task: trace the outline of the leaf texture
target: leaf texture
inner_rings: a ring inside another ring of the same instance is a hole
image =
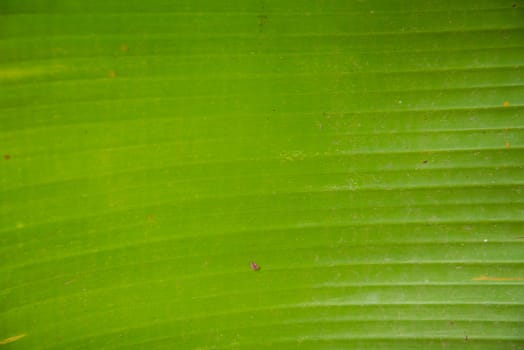
[[[1,349],[524,349],[524,4],[521,0],[407,1],[159,0],[140,1],[4,0],[0,2],[0,333]]]

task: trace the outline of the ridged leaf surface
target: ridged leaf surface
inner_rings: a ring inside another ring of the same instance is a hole
[[[4,349],[524,349],[524,2],[496,0],[427,1],[185,0],[91,0],[0,0],[0,343]]]

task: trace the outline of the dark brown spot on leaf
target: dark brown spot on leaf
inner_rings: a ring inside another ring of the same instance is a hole
[[[265,15],[259,15],[259,26],[262,27],[266,24],[267,20],[267,16]]]
[[[258,16],[259,20],[259,33],[263,33],[264,32],[264,28],[266,24],[267,20],[268,17],[265,15],[260,15]]]

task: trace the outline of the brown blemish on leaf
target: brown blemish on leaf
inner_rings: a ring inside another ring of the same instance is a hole
[[[21,334],[19,335],[13,336],[5,339],[1,341],[0,340],[0,345],[3,345],[8,344],[21,339],[25,337],[28,334]]]
[[[127,44],[123,44],[120,46],[120,50],[123,52],[128,52],[129,50],[129,46]]]
[[[510,105],[511,104],[507,101],[504,101],[503,106],[505,107],[509,107]]]
[[[10,160],[11,159],[11,155],[9,154],[5,154],[4,157],[5,160]]]
[[[147,214],[147,222],[152,225],[156,224],[156,219],[154,215],[152,214]]]
[[[510,149],[511,147],[511,145],[509,141],[506,141],[505,146],[506,144],[506,149]]]
[[[116,76],[116,72],[114,70],[110,70],[108,75],[109,75],[110,78],[115,78]]]
[[[481,276],[473,278],[472,280],[477,281],[524,281],[524,278],[522,277],[491,277],[483,275],[481,275]]]
[[[260,15],[258,16],[259,20],[259,31],[262,32],[263,32],[265,24],[266,24],[267,20],[267,15]]]

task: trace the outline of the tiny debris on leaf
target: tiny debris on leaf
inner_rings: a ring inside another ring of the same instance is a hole
[[[260,269],[260,266],[256,263],[257,262],[251,261],[250,265],[252,270],[257,271],[261,270]]]
[[[28,334],[23,333],[25,334],[22,334],[10,337],[0,341],[0,345],[5,345],[14,342],[23,338]]]

